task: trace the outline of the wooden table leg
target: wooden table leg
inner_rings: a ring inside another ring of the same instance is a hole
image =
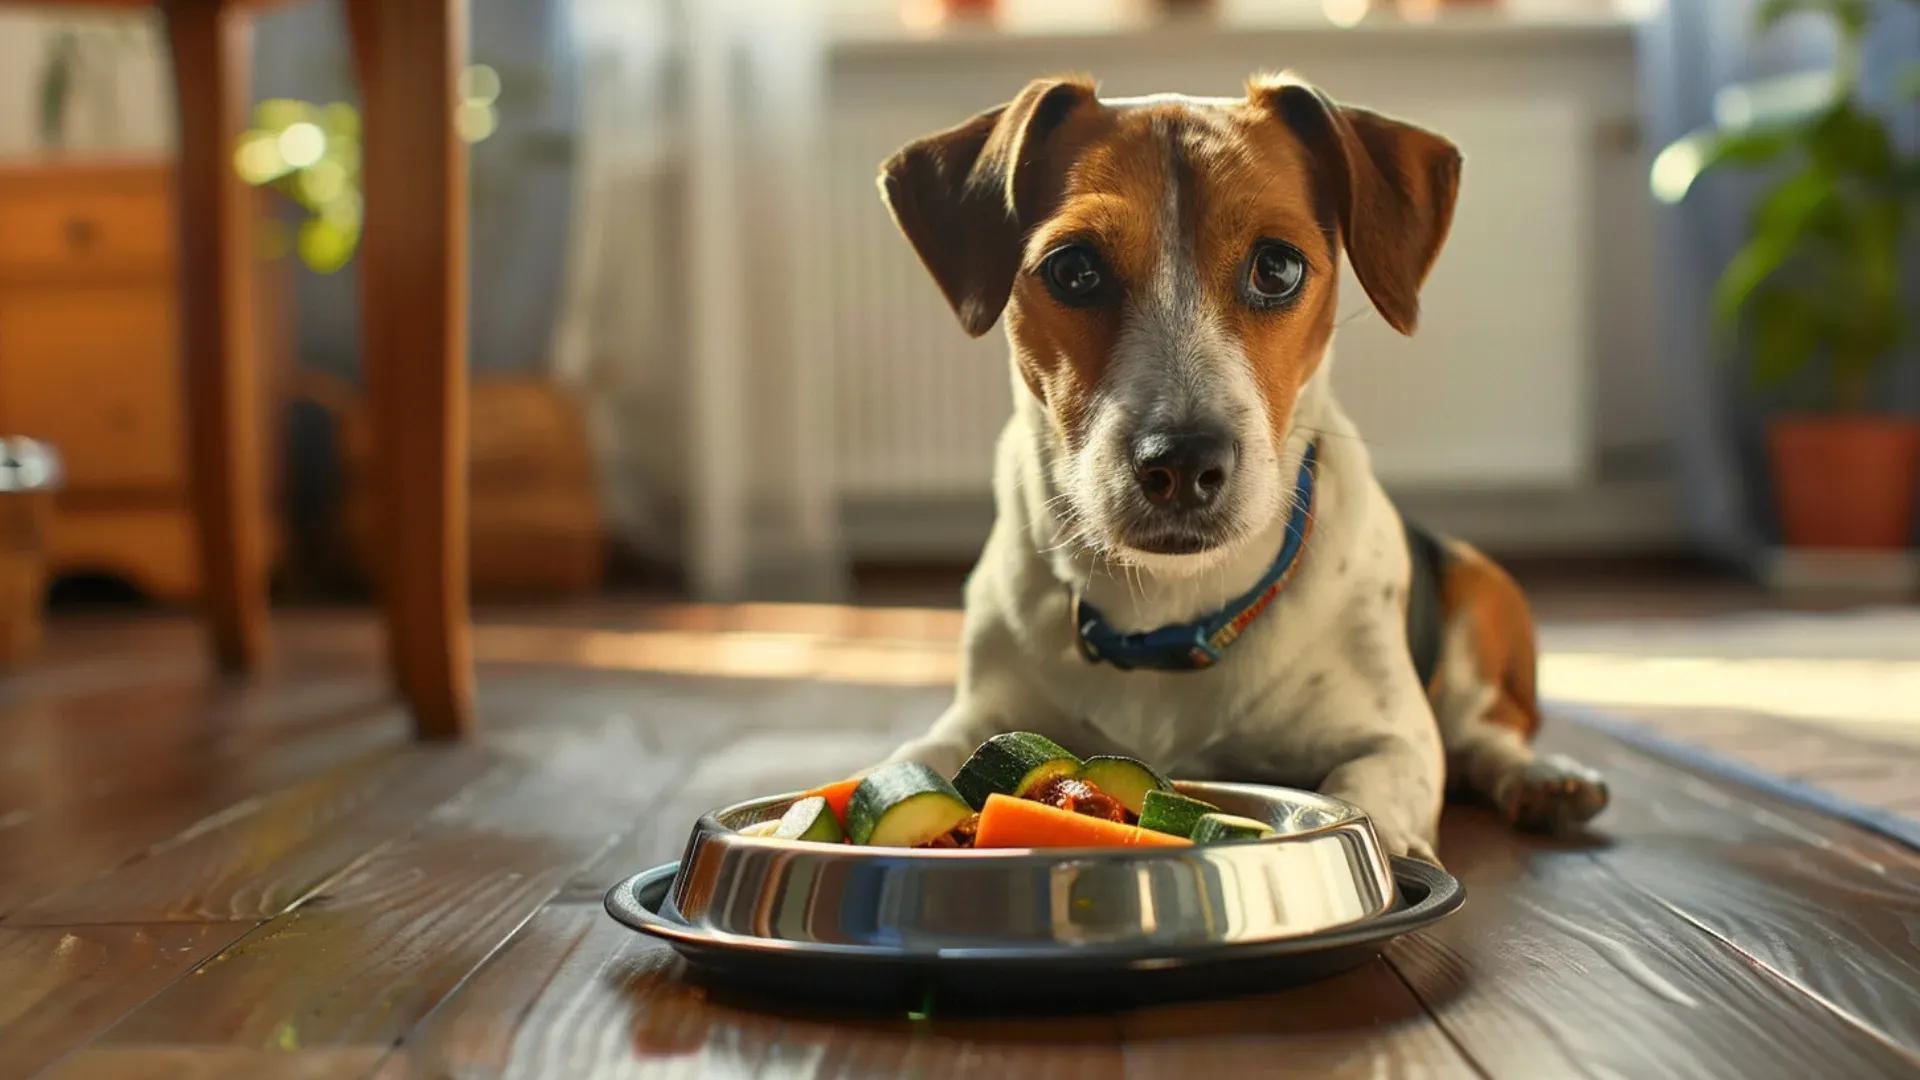
[[[363,93],[364,227],[360,253],[365,368],[375,429],[376,472],[386,488],[378,500],[385,557],[382,578],[396,684],[412,708],[418,735],[428,738],[456,737],[472,725],[472,679],[468,616],[467,506],[466,149],[455,133],[456,82],[466,55],[466,0],[349,0],[347,11]]]
[[[185,377],[189,472],[198,539],[203,604],[210,622],[214,653],[222,669],[237,671],[257,666],[266,648],[266,579],[261,444],[252,331],[254,260],[251,196],[231,165],[234,142],[247,119],[251,37],[249,17],[241,6],[216,0],[164,0],[179,114],[178,227],[181,357]]]

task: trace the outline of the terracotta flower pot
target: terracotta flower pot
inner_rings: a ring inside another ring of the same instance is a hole
[[[1920,421],[1863,414],[1783,416],[1770,421],[1767,434],[1777,510],[1784,542],[1795,547],[1863,549],[1900,549],[1911,544],[1920,484]]]

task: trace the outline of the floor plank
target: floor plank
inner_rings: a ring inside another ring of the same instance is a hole
[[[597,905],[551,905],[536,916],[457,995],[402,1042],[401,1055],[411,1071],[468,1078],[551,1075],[736,1075],[754,1072],[765,1058],[768,1031],[752,1038],[736,1023],[717,1033],[698,992],[679,979],[679,963],[670,950],[613,922]]]
[[[1451,807],[1443,827],[1442,853],[1469,889],[1469,903],[1448,921],[1391,945],[1387,955],[1452,1037],[1493,1076],[1522,1079],[1544,1075],[1645,1075],[1652,1061],[1664,1077],[1899,1075],[1914,1063],[1868,1038],[1798,991],[1757,971],[1740,954],[1686,921],[1624,887],[1602,853],[1514,836],[1488,812]],[[1616,798],[1638,798],[1645,793],[1629,781],[1616,786]]]
[[[627,821],[648,797],[648,770],[671,770],[674,762],[597,761],[593,773],[576,770],[581,752],[566,747],[566,733],[555,732],[551,762],[537,765],[510,761],[429,815],[415,831],[329,881],[297,909],[266,923],[217,957],[193,978],[175,985],[129,1016],[103,1038],[105,1045],[222,1045],[263,1049],[385,1045],[391,1043],[428,1013],[616,836],[614,822]],[[608,784],[610,773],[637,781],[629,791]]]
[[[1616,786],[1616,804],[1599,823],[1613,843],[1596,857],[1630,887],[1765,970],[1905,1054],[1910,1072],[1920,1072],[1920,1012],[1914,990],[1920,986],[1920,853],[1802,807],[1639,754],[1598,733],[1573,729],[1556,741],[1608,771]]]
[[[1475,1062],[1455,1045],[1425,1007],[1384,961],[1375,961],[1329,980],[1276,993],[1232,1000],[1155,1007],[1126,1016],[1122,1022],[1127,1072],[1155,1076],[1224,1077],[1263,1074],[1281,1067],[1293,1074],[1321,1077],[1479,1077]]]
[[[164,1077],[168,1080],[337,1080],[371,1075],[388,1054],[385,1048],[371,1047],[296,1051],[240,1049],[221,1047],[113,1047],[85,1049],[68,1057],[41,1075],[40,1080],[126,1080],[131,1077]]]
[[[27,1077],[100,1031],[247,930],[245,924],[80,927],[72,929],[0,927],[0,1078]]]
[[[255,809],[266,796],[404,738],[397,713],[373,725],[351,724],[231,759],[203,754],[158,755],[133,767],[143,774],[138,782],[113,787],[96,797],[58,804],[0,830],[0,918],[58,891],[89,880],[183,834],[197,833]]]
[[[1898,724],[1819,723],[1783,718],[1745,709],[1654,708],[1608,709],[1604,719],[1692,747],[1770,775],[1787,778],[1861,805],[1909,816],[1920,789],[1920,744],[1912,730]]]
[[[391,746],[263,798],[216,823],[173,838],[134,861],[88,881],[63,889],[9,914],[7,924],[67,925],[121,922],[263,920],[282,913],[319,884],[414,827],[431,810],[477,778],[498,758],[476,746],[428,747],[409,745]]]
[[[200,671],[173,671],[164,680],[126,683],[115,680],[50,696],[15,693],[3,708],[8,737],[0,745],[0,819],[16,820],[41,807],[83,801],[147,783],[157,762],[185,759],[245,759],[286,741],[304,741],[327,729],[399,715],[384,688],[363,669],[336,665],[268,676],[257,683],[209,684]]]
[[[1123,1066],[1116,1022],[1110,1017],[972,1019],[810,1010],[804,1003],[735,997],[690,983],[673,951],[612,922],[597,905],[555,904],[540,913],[449,1002],[403,1041],[400,1054],[412,1071],[475,1078],[577,1075],[724,1077],[759,1074],[852,1077],[1014,1075],[1112,1078]]]

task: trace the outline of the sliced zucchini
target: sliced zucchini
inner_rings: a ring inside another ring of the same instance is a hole
[[[1174,791],[1154,790],[1146,793],[1143,799],[1138,824],[1143,828],[1175,836],[1190,837],[1202,816],[1218,812],[1220,808],[1212,804],[1186,796]]]
[[[923,845],[947,833],[975,812],[949,782],[932,769],[916,762],[896,762],[869,774],[855,789],[848,805],[847,832],[853,843],[874,846],[913,847]]]
[[[771,835],[776,838],[838,844],[844,840],[844,833],[827,800],[819,795],[796,800],[785,813]]]
[[[974,809],[982,809],[988,796],[996,793],[1022,798],[1039,784],[1050,778],[1075,775],[1082,764],[1077,757],[1046,737],[1030,732],[1012,732],[995,736],[980,745],[955,776],[953,785]]]
[[[1201,816],[1190,837],[1195,844],[1205,844],[1259,840],[1275,835],[1275,830],[1267,823],[1244,817],[1221,813],[1208,813]]]
[[[1146,763],[1133,758],[1121,756],[1097,756],[1086,759],[1079,772],[1079,778],[1091,783],[1120,803],[1137,818],[1142,813],[1144,798],[1149,791],[1173,791],[1172,783]]]
[[[781,824],[781,819],[769,819],[745,826],[737,830],[739,834],[747,836],[764,837],[772,837]]]

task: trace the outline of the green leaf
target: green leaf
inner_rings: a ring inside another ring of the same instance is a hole
[[[1767,234],[1753,236],[1731,259],[1716,283],[1712,298],[1714,314],[1721,325],[1729,328],[1737,323],[1740,313],[1755,293],[1781,266],[1791,252],[1791,243]]]
[[[1724,325],[1733,325],[1755,291],[1793,255],[1801,238],[1834,194],[1830,180],[1818,171],[1806,171],[1782,183],[1756,207],[1754,233],[1744,247],[1729,261],[1714,288],[1713,306],[1716,317]]]
[[[1895,157],[1886,126],[1878,117],[1860,110],[1848,101],[1842,101],[1829,110],[1813,127],[1809,145],[1815,161],[1827,170],[1884,180],[1892,175]]]
[[[1752,372],[1755,383],[1762,387],[1777,386],[1803,371],[1814,357],[1821,336],[1816,306],[1802,293],[1777,288],[1760,295],[1754,309],[1752,329]]]
[[[1835,377],[1843,383],[1865,384],[1875,368],[1898,344],[1901,329],[1900,294],[1899,206],[1891,200],[1869,200],[1851,206],[1842,216],[1842,258],[1837,265],[1831,304],[1837,316],[1833,344]]]
[[[1751,128],[1717,134],[1707,150],[1702,170],[1710,169],[1723,164],[1755,166],[1769,163],[1776,160],[1797,143],[1800,133],[1798,127],[1782,126],[1766,128]]]
[[[1835,198],[1836,193],[1832,177],[1818,170],[1806,170],[1781,182],[1759,202],[1754,211],[1754,226],[1757,232],[1782,234],[1785,239],[1792,241],[1815,220],[1817,213]]]
[[[1893,190],[1897,193],[1906,193],[1909,197],[1920,194],[1920,157],[1904,160],[1897,169],[1892,181]]]

